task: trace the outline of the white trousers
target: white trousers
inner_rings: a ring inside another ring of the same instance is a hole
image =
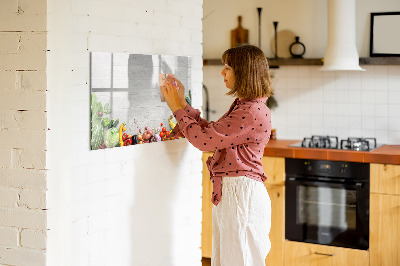
[[[265,265],[265,259],[271,247],[269,236],[271,221],[271,202],[267,191],[263,183],[244,176],[238,177],[222,177],[222,195],[221,200],[217,206],[213,205],[212,216],[213,231],[212,244],[212,253],[211,266],[261,266]]]

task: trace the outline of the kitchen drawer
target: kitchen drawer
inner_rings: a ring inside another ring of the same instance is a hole
[[[289,241],[285,240],[284,263],[285,266],[322,266],[364,266],[369,265],[369,253],[368,251],[345,248],[321,245]]]

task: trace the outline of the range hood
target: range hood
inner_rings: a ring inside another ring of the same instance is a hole
[[[356,8],[355,0],[328,0],[328,40],[327,47],[325,52],[323,65],[319,70],[326,71],[334,71],[347,70],[366,71],[359,66],[359,57],[356,46],[356,21],[355,17],[356,13],[355,6]]]

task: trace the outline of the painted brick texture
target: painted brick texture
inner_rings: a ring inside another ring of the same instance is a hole
[[[68,1],[48,1],[47,23],[48,30],[47,51],[47,123],[46,142],[47,148],[46,165],[48,169],[47,184],[48,231],[47,236],[47,264],[63,266],[76,265],[201,265],[201,152],[191,147],[185,139],[175,141],[102,150],[90,151],[90,105],[89,82],[90,77],[89,52],[105,52],[191,56],[194,63],[191,85],[194,107],[202,106],[202,0],[158,0],[154,1],[126,0],[110,1],[72,0]],[[66,245],[60,246],[60,241]]]
[[[0,265],[148,265],[148,258],[152,258],[151,265],[200,265],[201,180],[200,153],[189,145],[186,140],[93,152],[89,150],[89,51],[96,51],[191,56],[196,65],[192,70],[192,82],[193,106],[202,106],[202,0],[110,1],[23,1],[5,0],[0,2],[0,80],[0,230]]]
[[[47,224],[46,203],[46,135],[47,126],[46,109],[46,48],[47,44],[46,21],[46,1],[17,1],[5,0],[0,2],[0,104],[0,265],[45,265],[45,244]]]

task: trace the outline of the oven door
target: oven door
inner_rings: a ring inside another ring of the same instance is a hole
[[[360,249],[367,250],[369,245],[369,187],[368,183],[350,183],[342,182],[322,181],[317,178],[311,182],[309,178],[290,177],[286,177],[286,203],[285,212],[286,218],[285,229],[286,239],[296,241]]]

